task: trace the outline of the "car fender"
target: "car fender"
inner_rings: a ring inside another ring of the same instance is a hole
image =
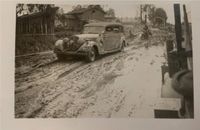
[[[92,41],[88,41],[88,45],[91,47],[96,47],[97,50],[99,54],[102,54],[103,48],[103,44],[100,42]]]
[[[55,48],[53,49],[58,49],[62,51],[64,50],[63,44],[63,40],[57,40],[54,45],[55,45]]]
[[[79,49],[79,51],[85,51],[85,52],[90,50],[92,47],[96,46],[99,52],[99,47],[97,43],[98,42],[92,41],[88,41],[84,43]]]
[[[89,47],[94,47],[92,46],[96,45],[98,44],[94,41],[86,41],[89,43],[87,43]]]

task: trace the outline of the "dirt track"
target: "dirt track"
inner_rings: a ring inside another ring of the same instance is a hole
[[[82,60],[69,59],[63,62],[57,61],[53,53],[48,54],[54,57],[51,62],[40,66],[33,69],[29,72],[23,73],[17,73],[22,71],[16,71],[15,107],[15,115],[17,118],[22,117],[51,117],[55,118],[66,117],[128,117],[153,117],[153,110],[163,104],[157,99],[160,97],[161,81],[161,72],[160,67],[163,61],[164,63],[163,51],[163,47],[161,44],[157,45],[153,45],[147,49],[143,46],[144,43],[136,38],[131,45],[126,48],[124,52],[121,52],[107,55],[100,58],[96,61],[92,63],[87,63]]]

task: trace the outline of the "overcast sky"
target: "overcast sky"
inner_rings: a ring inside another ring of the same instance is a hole
[[[111,3],[103,3],[102,5],[105,10],[110,9],[108,8],[113,8],[115,11],[116,16],[119,17],[132,17],[139,16],[139,3],[127,2],[114,2],[116,3],[112,2],[113,3],[109,2]],[[172,3],[160,2],[155,2],[157,3],[152,3],[158,8],[163,8],[166,12],[168,17],[167,22],[172,23],[174,23],[174,18],[173,5]],[[55,5],[60,7],[63,8],[65,13],[71,10],[72,10],[72,6],[77,5],[75,4],[69,4],[65,5],[64,4],[60,5]],[[190,12],[190,8],[186,8],[188,9],[186,10]],[[188,5],[187,7],[189,7]],[[182,11],[182,8],[181,9]],[[183,15],[182,16],[183,18]]]

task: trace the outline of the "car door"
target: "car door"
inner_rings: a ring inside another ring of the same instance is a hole
[[[109,26],[105,28],[105,32],[104,32],[103,36],[104,50],[107,51],[111,51],[117,49],[119,47],[121,35],[120,36],[119,26],[115,26],[117,25],[113,26]]]

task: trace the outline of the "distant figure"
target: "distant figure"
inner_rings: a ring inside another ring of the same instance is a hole
[[[129,30],[129,37],[132,38],[133,36],[133,34],[131,30]]]
[[[141,39],[143,40],[147,40],[149,39],[149,35],[153,35],[152,34],[147,25],[145,24],[142,30],[142,34]],[[149,44],[150,44],[148,40],[146,43],[145,42],[145,47],[148,48]]]
[[[142,37],[142,38],[146,40],[149,38],[149,35],[153,35],[152,34],[147,25],[145,24],[142,30],[142,34],[143,32]]]

